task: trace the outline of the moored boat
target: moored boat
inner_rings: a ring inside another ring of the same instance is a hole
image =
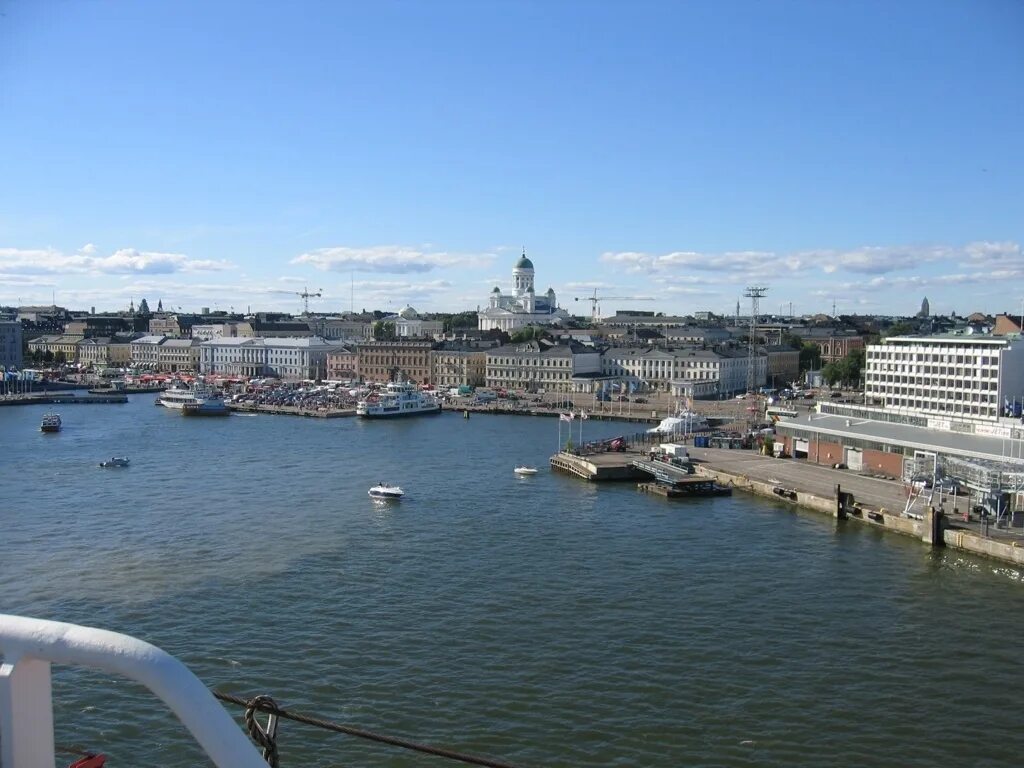
[[[107,460],[99,462],[99,466],[105,468],[125,467],[129,466],[129,459],[126,457],[119,457],[115,456]]]
[[[389,382],[385,391],[367,397],[357,403],[356,415],[365,418],[390,418],[440,413],[441,404],[434,395],[420,391],[416,386],[408,382]]]
[[[45,433],[55,433],[60,431],[62,427],[62,423],[60,415],[54,412],[47,412],[42,418],[40,428],[41,431]]]
[[[514,473],[521,476],[534,475],[538,472],[537,468],[528,466],[518,466],[514,469]]]
[[[188,388],[177,384],[164,391],[157,400],[157,404],[175,410],[179,410],[185,415],[215,415],[219,416],[231,413],[217,391],[197,378]]]

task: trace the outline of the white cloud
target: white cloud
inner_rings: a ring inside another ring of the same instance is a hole
[[[489,265],[495,258],[493,253],[475,254],[460,254],[415,247],[390,245],[362,248],[341,246],[316,249],[302,254],[291,260],[291,264],[309,264],[322,271],[363,271],[393,273],[419,273],[441,268],[464,267],[476,268]]]
[[[194,259],[184,254],[142,251],[132,248],[119,249],[108,256],[97,256],[97,247],[88,243],[74,254],[67,254],[55,249],[34,249],[0,248],[0,272],[13,272],[33,274],[51,273],[98,274],[167,274],[183,272],[217,271],[231,268],[228,262]]]

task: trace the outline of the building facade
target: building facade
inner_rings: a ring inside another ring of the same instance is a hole
[[[321,380],[327,377],[327,359],[329,354],[339,349],[339,345],[327,341],[319,337],[285,338],[257,338],[236,337],[232,338],[216,338],[202,342],[199,346],[199,373],[236,378],[258,378],[273,377],[291,381]]]
[[[28,341],[28,348],[30,352],[52,353],[55,357],[62,355],[65,362],[69,364],[74,364],[78,362],[78,344],[83,338],[79,335],[58,335],[54,336],[42,336]]]
[[[339,346],[327,354],[327,378],[334,381],[345,380],[354,380],[358,378],[358,355],[356,351],[343,346]]]
[[[670,392],[675,382],[688,381],[701,383],[701,393],[709,392],[706,382],[717,382],[714,391],[718,394],[729,394],[747,390],[748,354],[746,350],[729,348],[709,349],[693,347],[673,349],[645,348],[609,348],[602,354],[602,375],[644,389]],[[765,385],[767,369],[767,356],[762,353],[754,357],[754,384],[759,387]]]
[[[23,366],[23,344],[22,327],[20,321],[0,319],[0,372],[11,370],[20,370]]]
[[[437,388],[446,388],[462,386],[484,386],[486,381],[487,363],[487,349],[470,346],[445,345],[431,352],[432,358],[433,382]]]
[[[392,381],[408,381],[419,384],[432,384],[431,352],[435,345],[429,341],[413,341],[368,341],[358,346],[358,371],[360,379],[366,382],[386,383]]]
[[[1005,414],[1007,404],[1024,400],[1024,342],[1018,338],[984,335],[952,335],[908,337],[891,337],[881,344],[868,346],[866,355],[865,402],[908,413],[970,421],[996,421]]]
[[[486,387],[531,392],[552,392],[567,393],[576,390],[573,378],[587,376],[600,377],[601,368],[601,354],[597,349],[572,341],[562,344],[554,344],[543,341],[532,340],[524,343],[505,345],[488,350],[486,354]]]
[[[563,322],[569,318],[569,313],[559,308],[554,290],[549,288],[546,293],[538,296],[535,291],[535,273],[533,263],[523,253],[514,266],[512,274],[513,294],[504,295],[497,286],[492,290],[487,307],[478,313],[478,329],[482,331],[496,329],[511,333],[517,329],[532,325],[546,325]]]

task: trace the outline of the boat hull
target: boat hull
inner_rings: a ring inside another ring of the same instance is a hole
[[[41,426],[40,428],[41,432],[48,433],[55,433],[60,432],[61,428],[60,426]]]
[[[368,411],[363,413],[357,412],[358,417],[368,419],[386,419],[439,414],[442,409],[440,403],[438,405],[420,409],[388,412],[376,412]]]

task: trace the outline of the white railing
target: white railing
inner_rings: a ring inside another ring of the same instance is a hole
[[[180,661],[153,645],[123,634],[66,623],[0,614],[0,768],[55,768],[50,663],[88,667],[129,678],[145,686],[166,704],[190,732],[213,763],[220,768],[266,768],[266,763],[248,738],[200,680]]]

